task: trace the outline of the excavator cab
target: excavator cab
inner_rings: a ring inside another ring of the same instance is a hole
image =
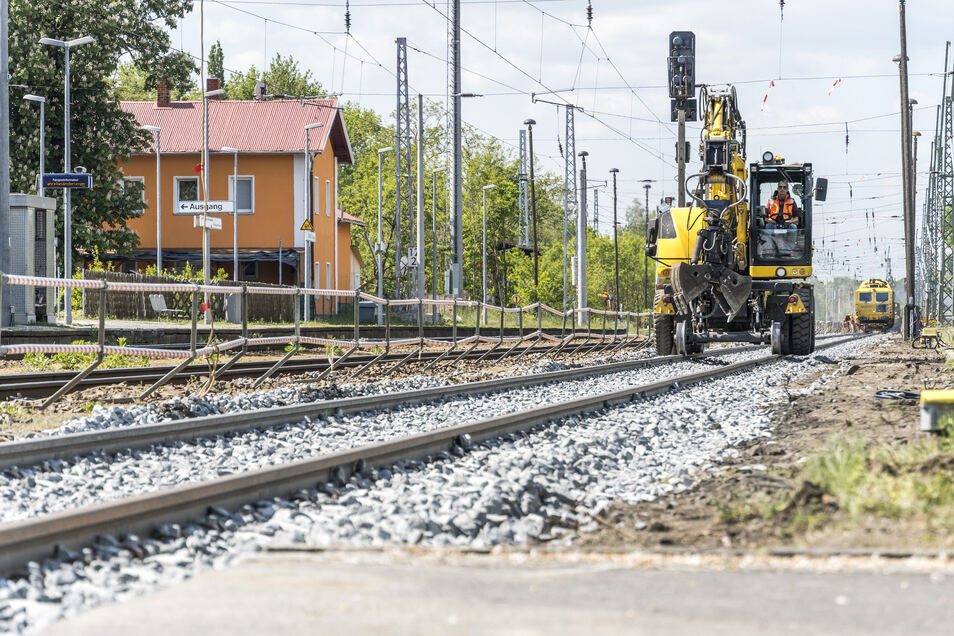
[[[750,261],[750,274],[753,279],[806,278],[811,275],[812,215],[812,199],[824,200],[827,187],[827,180],[821,179],[814,185],[811,163],[789,164],[767,151],[762,162],[750,165],[749,197],[751,208],[749,235],[751,240]],[[778,196],[781,188],[783,196]]]

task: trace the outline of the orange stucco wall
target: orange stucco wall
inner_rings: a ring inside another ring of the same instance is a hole
[[[277,249],[280,238],[285,249],[292,249],[295,244],[294,157],[287,154],[239,154],[238,171],[239,176],[254,176],[254,213],[238,215],[238,248],[263,249]],[[337,274],[335,278],[334,229],[336,202],[334,195],[335,172],[334,159],[330,146],[314,160],[315,187],[314,192],[316,243],[315,260],[320,263],[318,286],[327,286],[326,263],[332,263],[332,281],[337,280],[339,289],[347,289],[351,278],[350,225],[341,223],[337,232],[338,247]],[[179,155],[164,154],[162,158],[162,245],[164,250],[183,249],[202,249],[202,231],[193,227],[193,216],[175,214],[175,177],[196,177],[195,167],[200,161],[199,154]],[[146,206],[144,215],[129,222],[129,227],[139,235],[141,248],[156,249],[155,185],[156,165],[155,155],[140,155],[119,166],[127,177],[144,177]],[[211,154],[210,159],[210,200],[229,200],[228,178],[233,174],[233,154]],[[212,249],[232,248],[233,243],[233,216],[220,214],[223,229],[210,232]],[[273,283],[265,278],[260,267],[260,280]],[[303,272],[299,272],[299,283],[303,278]],[[286,277],[283,283],[294,283]],[[329,198],[331,214],[327,212]]]

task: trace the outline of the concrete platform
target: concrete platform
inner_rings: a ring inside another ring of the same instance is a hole
[[[623,634],[761,635],[770,634],[950,634],[954,618],[954,577],[935,572],[897,571],[888,574],[870,571],[825,572],[766,569],[743,570],[685,566],[636,568],[614,561],[525,560],[484,556],[444,559],[376,554],[270,553],[249,558],[236,568],[206,573],[186,582],[125,603],[105,606],[53,625],[44,634],[107,635],[229,634],[233,636],[271,633],[306,634],[488,635]]]

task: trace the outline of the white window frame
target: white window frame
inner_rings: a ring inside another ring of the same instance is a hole
[[[145,215],[146,207],[146,200],[145,189],[146,185],[144,176],[123,176],[121,182],[124,193],[125,191],[125,183],[132,181],[141,183],[143,185],[142,194],[142,198],[143,206],[140,210],[140,217]]]
[[[241,174],[236,177],[240,180],[249,180],[251,183],[251,203],[252,207],[249,209],[237,209],[239,215],[249,215],[254,214],[255,204],[255,179],[254,175],[241,175]],[[235,179],[235,175],[229,175],[228,180],[229,198],[236,202],[236,208],[237,206],[237,200],[233,194]]]
[[[326,179],[325,184],[325,196],[326,212],[326,216],[331,217],[331,181]]]
[[[335,289],[332,285],[331,276],[331,262],[326,262],[326,289]],[[332,296],[326,296],[326,299],[330,300]]]
[[[196,186],[197,197],[201,197],[201,189],[200,178],[197,176],[174,176],[174,195],[175,203],[173,209],[173,214],[182,215],[194,216],[196,213],[183,212],[179,212],[179,205],[180,201],[179,196],[179,182],[190,180],[196,182]],[[195,200],[198,201],[202,199],[198,198]]]

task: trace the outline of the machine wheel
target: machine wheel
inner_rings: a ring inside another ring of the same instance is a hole
[[[662,356],[674,355],[674,319],[672,315],[654,315],[654,326],[656,350],[657,355]]]
[[[798,355],[808,355],[814,351],[815,347],[813,293],[811,287],[804,287],[794,290],[800,297],[808,313],[790,315],[788,320],[790,327],[789,346],[791,354]]]
[[[787,316],[782,322],[777,321],[771,322],[770,333],[771,338],[770,340],[772,353],[776,355],[786,355],[790,353],[789,340],[789,322]]]
[[[674,347],[677,354],[686,355],[686,356],[701,353],[706,349],[706,345],[702,343],[689,342],[693,331],[689,320],[683,320],[675,323]]]

